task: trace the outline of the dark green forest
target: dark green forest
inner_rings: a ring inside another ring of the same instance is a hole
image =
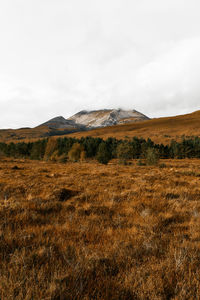
[[[196,137],[189,139],[181,138],[183,139],[179,142],[172,140],[170,145],[156,144],[150,139],[144,140],[146,139],[134,137],[130,140],[118,140],[111,137],[105,140],[100,138],[86,137],[80,139],[64,137],[66,138],[49,138],[40,140],[33,142],[26,142],[14,143],[12,142],[8,144],[4,143],[0,143],[0,152],[1,156],[4,156],[18,158],[26,158],[38,160],[48,159],[53,160],[59,160],[64,162],[68,160],[70,151],[74,148],[74,152],[72,154],[78,151],[84,153],[83,158],[96,158],[99,162],[106,163],[111,159],[115,158],[126,159],[140,159],[144,158],[149,149],[153,149],[161,159],[176,158],[180,159],[189,158],[200,158],[200,138]],[[81,155],[76,154],[77,160]]]

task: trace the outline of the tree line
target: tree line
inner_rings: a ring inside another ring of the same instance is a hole
[[[111,137],[104,140],[102,138],[84,137],[79,139],[70,137],[65,137],[63,138],[47,138],[33,142],[5,143],[0,142],[0,152],[1,156],[4,156],[18,158],[26,158],[40,160],[53,160],[62,162],[66,162],[67,160],[76,161],[83,160],[87,158],[96,158],[99,162],[107,164],[110,159],[117,158],[122,162],[124,162],[129,159],[142,159],[146,157],[148,153],[159,158],[176,158],[180,159],[187,158],[200,158],[200,137],[195,137],[188,139],[182,138],[180,142],[172,140],[170,144],[166,145],[154,143],[150,138],[146,140],[142,138],[134,137],[131,139],[120,140]]]

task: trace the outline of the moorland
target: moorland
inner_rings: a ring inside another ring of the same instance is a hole
[[[106,166],[92,159],[79,162],[60,163],[51,161],[33,160],[8,157],[0,158],[0,296],[1,300],[22,299],[50,299],[54,300],[65,299],[162,299],[200,299],[200,159],[165,159],[155,166],[141,165],[133,159],[126,165],[119,164],[117,159],[111,160]]]
[[[47,138],[51,132],[45,127],[32,129],[4,130],[0,131],[0,290],[0,300],[7,300],[36,300],[85,300],[96,299],[100,300],[159,299],[200,299],[200,154],[199,121],[200,111],[191,114],[169,118],[155,119],[137,123],[120,125],[70,134],[56,138]],[[45,136],[45,139],[37,139]]]

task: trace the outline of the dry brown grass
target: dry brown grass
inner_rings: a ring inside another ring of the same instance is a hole
[[[131,123],[92,130],[88,132],[78,132],[69,135],[79,138],[89,136],[96,137],[100,137],[105,139],[109,137],[114,137],[118,139],[132,138],[135,136],[145,138],[145,139],[150,138],[156,143],[160,143],[169,144],[172,139],[180,141],[183,135],[187,137],[199,136],[200,128],[200,124],[199,120],[200,116],[200,111],[196,111],[196,112],[189,114],[172,117],[159,118],[145,121]]]
[[[118,165],[115,160],[106,166],[94,162],[74,163],[63,164],[21,160],[0,160],[0,299],[50,299],[54,300],[65,299],[122,299],[200,299],[200,164],[200,160],[166,160],[166,168],[138,166],[136,160],[127,166]]]
[[[38,140],[39,138],[47,136],[49,130],[47,127],[43,126],[35,128],[30,128],[12,129],[0,129],[0,141],[3,142],[26,142]]]

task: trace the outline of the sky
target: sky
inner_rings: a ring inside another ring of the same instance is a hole
[[[200,0],[70,0],[0,0],[0,128],[34,127],[54,117],[62,115],[66,118],[81,110],[88,110],[108,108],[136,109],[152,118],[177,115],[191,112],[200,109],[200,20],[199,16],[200,6]]]

